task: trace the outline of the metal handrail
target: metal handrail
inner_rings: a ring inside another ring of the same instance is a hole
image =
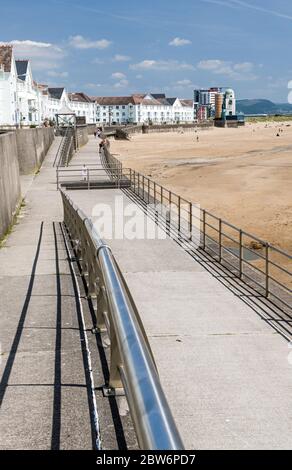
[[[89,295],[97,297],[97,324],[101,331],[108,326],[111,343],[111,356],[109,390],[123,387],[125,392],[140,448],[151,450],[182,450],[184,447],[171,412],[161,385],[151,349],[141,320],[124,278],[110,249],[100,238],[92,223],[86,216],[70,199],[67,194],[61,191],[64,209],[64,223],[79,255],[82,270],[87,273]]]
[[[114,167],[113,165],[109,167],[105,167],[101,165],[96,164],[86,165],[87,164],[82,165],[72,165],[64,167],[59,165],[56,169],[56,178],[57,190],[61,186],[67,183],[77,183],[81,181],[87,181],[88,190],[95,183],[107,181],[111,181],[115,184],[117,188],[124,183],[130,182],[130,168],[128,171],[125,167],[122,172],[121,167]],[[84,180],[84,169],[86,169],[86,175]]]
[[[54,161],[53,166],[57,166],[57,169],[58,168],[64,166],[68,166],[70,153],[73,145],[74,145],[74,150],[76,150],[76,148],[74,144],[74,128],[69,126],[66,129],[65,133],[63,136],[59,147]],[[56,164],[57,161],[57,165]]]
[[[53,167],[55,167],[57,160],[59,165],[59,160],[58,158],[62,147],[64,142],[64,136],[62,136],[61,141],[56,154],[53,164]]]

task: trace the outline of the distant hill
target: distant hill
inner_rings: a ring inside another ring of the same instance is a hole
[[[263,99],[255,99],[251,100],[248,99],[244,100],[237,100],[237,112],[242,112],[246,114],[283,114],[292,113],[292,105],[287,103],[283,104],[276,104],[271,101]]]

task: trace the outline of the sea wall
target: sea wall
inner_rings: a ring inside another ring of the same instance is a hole
[[[15,131],[19,164],[20,174],[30,174],[39,169],[54,139],[54,132],[53,128],[37,128],[33,129],[20,129]]]
[[[142,132],[146,134],[148,133],[163,132],[161,133],[170,132],[191,132],[198,129],[200,130],[209,129],[214,127],[214,121],[207,121],[205,122],[193,124],[181,124],[159,125],[143,125],[142,128]]]
[[[10,132],[0,135],[0,238],[5,234],[13,220],[15,214],[21,199],[21,194],[18,157],[17,145],[15,132]]]

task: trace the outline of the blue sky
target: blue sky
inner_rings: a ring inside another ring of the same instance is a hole
[[[38,81],[55,86],[65,86],[71,91],[83,91],[91,95],[122,95],[145,91],[164,92],[169,96],[192,97],[192,91],[195,87],[226,86],[235,88],[238,98],[267,98],[279,102],[287,102],[288,83],[292,78],[291,47],[292,33],[292,0],[150,0],[146,2],[134,0],[109,0],[105,1],[91,0],[54,0],[21,2],[17,0],[1,1],[1,41],[14,43],[17,57],[31,57],[34,77]]]

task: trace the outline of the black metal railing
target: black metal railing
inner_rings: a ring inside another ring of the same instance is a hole
[[[279,308],[290,313],[292,309],[292,255],[280,249],[252,234],[239,228],[206,210],[194,204],[135,170],[126,169],[124,176],[124,171],[119,168],[120,178],[125,177],[130,179],[129,189],[137,197],[146,204],[156,217],[162,217],[165,221],[170,235],[174,236],[207,252],[217,261],[226,267],[236,276],[257,291],[259,295],[274,301]],[[117,167],[120,162],[105,148],[102,158],[102,162],[108,170],[113,166]]]
[[[71,160],[73,155],[77,148],[77,144],[75,128],[71,127],[67,127],[64,133],[56,155],[53,166],[62,167],[67,166]]]

